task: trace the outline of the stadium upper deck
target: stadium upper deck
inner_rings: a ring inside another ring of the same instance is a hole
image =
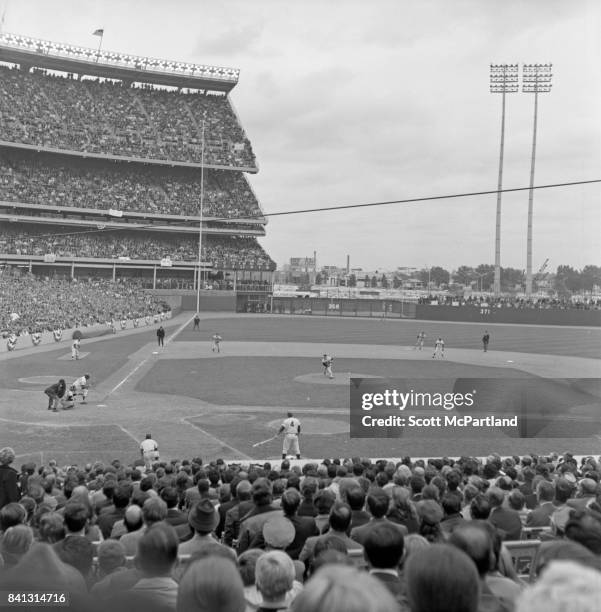
[[[264,235],[266,220],[244,173],[258,170],[251,146],[228,97],[240,74],[234,69],[188,64],[89,49],[9,34],[0,34],[0,223],[11,223],[4,231],[35,245],[35,258],[65,257],[53,247],[68,240],[39,242],[39,234],[70,234],[68,256],[92,265],[94,257],[110,258],[114,249],[97,246],[121,244],[120,257],[160,262],[163,244],[186,244],[185,253],[176,258],[194,262],[191,233],[198,233],[203,199],[202,233],[223,236],[204,243],[203,258],[215,270],[234,265],[234,269],[270,271],[276,267],[253,237]],[[22,264],[22,248],[10,248],[11,240],[0,245],[0,255],[5,262]],[[224,257],[217,244],[228,244],[228,255]],[[126,253],[128,243],[135,252]]]

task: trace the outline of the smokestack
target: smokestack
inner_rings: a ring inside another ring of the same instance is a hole
[[[346,272],[347,276],[350,272],[350,255],[347,255],[347,259]]]

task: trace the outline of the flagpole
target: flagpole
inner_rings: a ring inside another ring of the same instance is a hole
[[[200,295],[202,274],[201,273],[202,241],[203,210],[204,190],[204,159],[205,137],[205,119],[203,115],[202,126],[201,155],[201,180],[200,199],[199,222],[199,233],[198,256],[198,269],[197,292],[196,310],[198,314],[200,311]]]
[[[100,39],[98,48],[97,53],[96,59],[96,63],[98,63],[99,59],[100,51],[101,51],[104,33],[104,29],[101,29]]]

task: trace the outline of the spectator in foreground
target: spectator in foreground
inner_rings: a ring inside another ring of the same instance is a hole
[[[274,550],[265,553],[258,558],[255,568],[256,587],[262,598],[262,604],[257,608],[257,612],[263,612],[281,610],[287,610],[289,605],[287,594],[292,590],[295,577],[295,568],[292,559],[283,551]]]
[[[140,598],[141,602],[150,600],[156,603],[160,602],[164,610],[175,611],[178,591],[178,584],[171,576],[178,557],[178,540],[173,527],[165,523],[158,523],[153,525],[147,530],[139,541],[136,557],[136,564],[142,574],[141,579],[131,588],[131,593]]]
[[[369,567],[369,573],[382,582],[395,598],[400,601],[404,593],[404,587],[400,578],[398,569],[404,552],[404,537],[395,526],[391,524],[381,523],[370,530],[364,542],[364,555]]]
[[[97,581],[91,590],[92,595],[101,596],[111,592],[111,575],[125,571],[126,558],[124,546],[118,541],[113,539],[101,542],[98,548],[98,562]]]
[[[193,537],[189,540],[180,544],[179,550],[179,554],[194,554],[208,544],[218,544],[216,538],[212,535],[219,522],[219,515],[213,504],[210,500],[205,498],[193,506],[188,515],[188,522],[194,533]]]
[[[245,612],[246,604],[242,580],[234,562],[222,557],[215,558],[205,558],[192,562],[181,579],[177,599],[177,612]]]
[[[18,501],[20,496],[18,485],[18,472],[12,468],[10,464],[14,462],[15,458],[15,453],[13,449],[9,447],[5,447],[0,450],[0,510],[9,503],[13,503]]]
[[[546,541],[541,543],[536,559],[536,565],[534,573],[535,577],[540,576],[546,567],[555,561],[569,561],[595,570],[601,572],[601,558],[593,553],[583,545],[573,541],[562,539],[560,540]]]
[[[455,546],[467,554],[475,564],[479,578],[479,589],[480,593],[478,610],[490,612],[507,612],[512,609],[495,596],[486,582],[486,578],[494,563],[493,543],[487,524],[471,521],[464,525],[458,526],[449,537],[449,543]]]
[[[318,570],[306,584],[303,590],[295,599],[290,608],[291,612],[396,612],[400,608],[391,594],[377,579],[353,567],[336,565],[327,565]]]
[[[415,551],[408,560],[406,569],[407,593],[411,612],[475,612],[479,611],[480,584],[477,571],[472,561],[464,552],[445,544],[434,544],[426,548]]]
[[[386,492],[382,488],[374,487],[368,492],[367,499],[367,506],[372,517],[369,522],[359,527],[354,528],[351,532],[351,538],[362,545],[370,529],[374,526],[380,523],[388,523],[393,525],[402,535],[406,535],[408,531],[404,525],[393,523],[386,518],[390,503],[390,498]]]
[[[0,542],[0,556],[3,560],[5,569],[15,566],[29,550],[33,542],[33,534],[31,529],[25,525],[16,525],[6,530],[2,535]]]
[[[542,574],[537,582],[527,588],[518,599],[515,612],[563,612],[567,609],[571,612],[598,612],[601,607],[601,573],[592,569],[570,561],[554,561]]]

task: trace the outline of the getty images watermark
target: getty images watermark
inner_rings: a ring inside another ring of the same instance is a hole
[[[352,438],[392,438],[419,434],[426,436],[442,431],[450,435],[475,436],[485,428],[493,428],[512,438],[555,437],[585,437],[591,434],[591,423],[597,413],[590,411],[591,418],[576,412],[586,401],[586,380],[561,381],[525,375],[513,378],[386,379],[382,378],[350,378],[350,433]],[[593,401],[600,402],[596,396]]]

